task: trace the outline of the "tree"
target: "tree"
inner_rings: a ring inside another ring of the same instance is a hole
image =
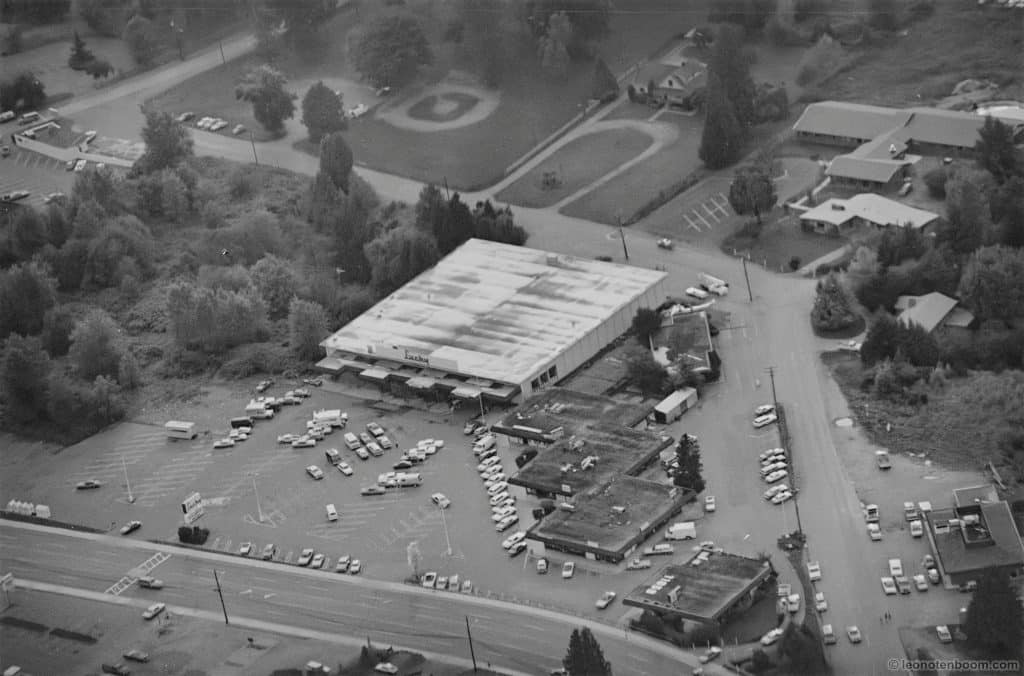
[[[991,246],[978,249],[967,259],[957,292],[962,301],[982,321],[989,319],[1013,320],[1024,316],[1024,250],[1001,246]]]
[[[13,332],[27,336],[39,334],[42,329],[45,314],[56,302],[56,282],[48,267],[33,261],[16,265],[5,271],[0,271],[0,339],[4,339]]]
[[[946,167],[940,166],[932,169],[924,174],[923,179],[930,196],[937,199],[944,199],[946,195],[946,187],[949,177],[949,172]]]
[[[589,628],[574,629],[571,635],[567,654],[563,661],[563,666],[568,672],[570,676],[612,676],[611,664],[604,658],[602,650]]]
[[[25,424],[33,422],[45,416],[47,396],[47,381],[51,368],[50,358],[44,350],[38,337],[11,334],[4,342],[0,360],[0,392],[5,403],[5,418],[16,424]]]
[[[712,6],[708,19],[711,23],[730,23],[741,27],[748,33],[754,33],[764,27],[773,9],[773,3],[768,0],[717,0]]]
[[[299,281],[292,269],[290,263],[270,253],[253,265],[250,271],[252,280],[260,294],[266,304],[270,318],[275,319],[283,317],[288,313],[290,304],[298,289]]]
[[[971,253],[983,244],[990,225],[987,200],[984,194],[983,178],[972,172],[958,172],[947,182],[947,221],[937,232],[937,241],[949,243],[955,253],[967,255]]]
[[[434,234],[440,254],[443,256],[449,253],[472,237],[474,233],[474,218],[467,205],[462,202],[458,193],[454,193],[446,205],[445,216],[435,224]]]
[[[592,89],[591,98],[603,101],[607,99],[613,99],[618,95],[619,89],[619,85],[617,80],[603,59],[597,57],[595,64]]]
[[[924,295],[935,290],[948,296],[955,296],[961,272],[961,265],[948,245],[930,246],[909,274],[910,285],[905,292],[915,295]]]
[[[323,357],[324,351],[320,344],[329,334],[326,313],[323,307],[317,303],[293,297],[288,309],[289,343],[292,353],[298,358],[305,361],[314,361]]]
[[[45,103],[47,98],[43,83],[30,72],[23,72],[11,79],[0,82],[0,107],[4,110],[32,110],[42,107]]]
[[[1024,176],[1024,162],[1014,144],[1014,133],[1013,128],[1001,121],[991,116],[986,116],[983,127],[979,131],[979,137],[974,146],[978,165],[992,174],[1000,184],[1014,176]]]
[[[713,73],[709,73],[705,109],[705,117],[701,143],[698,153],[700,158],[709,169],[720,169],[735,163],[739,157],[743,140],[743,132],[732,106],[718,77]]]
[[[95,60],[95,56],[86,46],[84,41],[76,30],[73,35],[73,43],[67,66],[74,70],[84,70],[88,64]]]
[[[695,436],[684,433],[677,444],[676,449],[676,457],[678,461],[678,468],[673,479],[674,485],[687,488],[696,493],[702,493],[707,485],[702,475],[703,470],[701,461],[699,441]]]
[[[655,310],[648,308],[639,308],[636,313],[632,321],[632,329],[636,332],[639,342],[646,348],[650,348],[650,338],[661,327],[661,315]]]
[[[193,155],[194,143],[190,132],[186,126],[180,123],[169,113],[146,107],[141,107],[146,121],[141,133],[146,148],[143,155],[132,168],[136,173],[145,174],[176,166],[181,162]]]
[[[744,50],[746,42],[742,30],[736,26],[724,25],[717,32],[710,61],[708,65],[709,75],[714,74],[725,92],[725,96],[731,104],[742,135],[746,134],[747,129],[756,122],[756,114],[754,102],[756,94],[756,88],[750,74],[750,57]]]
[[[993,569],[982,574],[967,610],[964,628],[969,645],[986,655],[1020,659],[1022,655],[1022,646],[1021,637],[1024,633],[1024,612],[1016,591],[1005,572]]]
[[[59,305],[49,309],[44,316],[42,332],[40,336],[43,347],[51,357],[61,357],[68,353],[70,346],[70,337],[76,322],[73,314],[67,306]]]
[[[128,273],[138,276],[147,276],[152,272],[155,255],[155,245],[150,229],[135,217],[126,215],[120,216],[106,224],[88,245],[88,254],[85,261],[83,281],[87,284],[99,288],[106,288],[117,286]]]
[[[728,200],[734,211],[740,215],[753,213],[759,226],[762,222],[761,214],[766,211],[770,211],[778,201],[769,167],[759,166],[741,168],[736,171],[729,191]]]
[[[282,73],[269,65],[264,64],[251,70],[235,88],[236,99],[252,103],[254,116],[263,127],[274,134],[283,131],[284,120],[293,118],[295,110],[294,100],[298,97],[285,89],[286,79]]]
[[[993,221],[998,224],[997,237],[998,242],[1007,246],[1016,247],[1024,247],[1024,177],[1015,176],[1010,178],[998,187],[992,197],[990,204],[990,212]]]
[[[549,16],[546,33],[538,40],[538,56],[542,67],[549,76],[557,80],[563,80],[567,77],[570,60],[568,45],[572,39],[572,25],[567,15],[562,11]]]
[[[308,41],[316,34],[330,16],[330,9],[334,3],[329,3],[322,0],[262,0],[260,4],[261,18],[264,24],[283,25],[285,39],[299,48],[303,42]]]
[[[852,309],[845,291],[840,284],[835,273],[830,273],[825,279],[818,282],[816,298],[811,313],[811,322],[816,330],[826,332],[848,329],[858,323],[859,317]]]
[[[880,268],[876,251],[866,246],[859,246],[855,252],[853,258],[847,268],[845,275],[850,289],[856,294],[862,285],[879,273]]]
[[[423,30],[414,18],[406,16],[389,16],[377,20],[357,42],[355,50],[355,69],[375,87],[398,87],[412,80],[420,66],[432,63],[433,56]]]
[[[882,312],[870,326],[860,349],[860,357],[863,365],[870,366],[883,359],[894,356],[898,346],[899,336],[899,326],[896,320],[888,314]]]
[[[257,340],[265,332],[266,306],[256,290],[251,288],[236,292],[198,287],[185,281],[171,283],[167,293],[167,314],[171,328],[171,333],[178,346],[187,349],[197,349],[212,353],[220,353],[232,347]]]
[[[668,373],[665,367],[656,361],[649,349],[637,347],[628,351],[624,358],[627,378],[640,389],[643,396],[653,395],[660,395],[664,390],[668,381]]]
[[[447,215],[447,207],[442,193],[433,183],[425,185],[421,190],[415,209],[415,227],[434,234],[440,226],[441,222]]]
[[[118,365],[117,380],[117,384],[122,388],[126,390],[132,390],[136,388],[140,385],[142,380],[140,367],[132,352],[125,351]]]
[[[15,211],[9,234],[9,245],[16,258],[23,261],[29,259],[49,242],[46,222],[35,208],[29,207]]]
[[[349,180],[353,165],[353,153],[340,132],[334,132],[323,137],[320,143],[320,172],[329,178],[333,186],[347,193]]]
[[[343,130],[347,126],[343,111],[342,97],[325,85],[322,81],[318,81],[309,88],[302,101],[302,124],[307,127],[309,140],[318,144],[325,135]]]
[[[920,258],[927,251],[927,243],[924,235],[920,230],[907,226],[888,227],[883,233],[877,246],[877,254],[879,263],[884,267],[896,266],[905,260]]]
[[[102,309],[93,309],[78,322],[72,332],[69,355],[76,368],[78,374],[83,380],[92,381],[98,376],[117,376],[124,350],[120,328],[112,317]]]
[[[155,58],[159,50],[160,40],[153,22],[140,14],[136,14],[125,26],[123,38],[135,62],[142,66],[149,66]]]
[[[383,293],[390,293],[434,265],[441,258],[436,242],[430,234],[409,225],[390,229],[365,245],[364,250],[372,272],[372,284]]]
[[[108,37],[117,37],[122,36],[125,20],[125,7],[126,3],[122,0],[80,0],[77,4],[79,13],[89,27],[101,35]]]

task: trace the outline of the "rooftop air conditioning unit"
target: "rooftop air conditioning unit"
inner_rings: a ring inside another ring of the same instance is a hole
[[[978,515],[971,514],[969,515],[964,515],[962,520],[965,525],[976,525],[979,523],[979,519]]]
[[[832,210],[837,211],[843,211],[845,210],[845,206],[841,204],[835,203],[834,202],[831,206]]]

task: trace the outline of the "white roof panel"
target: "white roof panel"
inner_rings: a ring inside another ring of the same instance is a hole
[[[322,342],[329,351],[338,350],[516,384],[531,376],[619,310],[668,276],[664,272],[547,252],[472,238],[439,262]]]

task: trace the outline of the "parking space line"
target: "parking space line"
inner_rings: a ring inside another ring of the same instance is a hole
[[[692,213],[699,218],[701,222],[709,228],[707,229],[712,229],[713,227],[695,208]]]
[[[715,219],[716,223],[721,219],[717,216],[715,212],[708,208],[706,204],[702,204],[703,209],[704,209],[708,216]]]

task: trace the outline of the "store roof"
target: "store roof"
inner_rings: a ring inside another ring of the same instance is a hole
[[[620,309],[667,277],[665,272],[545,252],[534,249],[475,239],[471,239],[426,271],[336,332],[322,343],[326,348],[382,358],[411,359],[432,368],[516,384],[534,376],[557,356],[589,334]]]

